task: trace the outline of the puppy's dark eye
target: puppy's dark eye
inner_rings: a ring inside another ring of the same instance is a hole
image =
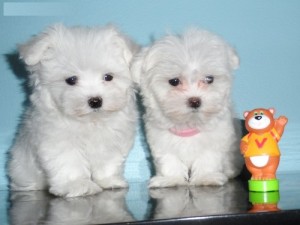
[[[104,75],[103,79],[106,81],[112,81],[113,79],[113,74],[112,73],[108,73]]]
[[[213,83],[214,81],[214,77],[211,75],[207,75],[204,80],[204,83],[209,84]]]
[[[71,86],[76,84],[78,80],[78,77],[77,76],[73,76],[68,78],[64,81],[69,85],[71,85]]]
[[[174,78],[169,80],[169,84],[173,86],[178,86],[180,84],[180,80],[178,78]]]

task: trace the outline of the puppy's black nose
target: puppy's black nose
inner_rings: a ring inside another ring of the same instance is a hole
[[[99,108],[102,106],[102,98],[98,97],[93,97],[89,99],[88,102],[89,106],[94,109]]]
[[[198,97],[192,97],[188,99],[188,106],[195,109],[200,107],[201,105],[201,99]]]

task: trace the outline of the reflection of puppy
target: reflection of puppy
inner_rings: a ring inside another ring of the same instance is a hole
[[[128,212],[125,201],[125,196],[127,192],[127,189],[118,189],[114,190],[106,190],[96,195],[73,198],[57,198],[51,197],[45,192],[38,191],[24,192],[13,192],[11,200],[10,217],[12,224],[17,225],[23,225],[24,223],[33,224],[78,224],[97,224],[123,222],[129,222],[134,220],[130,213]]]
[[[230,213],[246,211],[248,207],[248,203],[247,199],[248,195],[247,191],[243,188],[242,183],[237,181],[230,181],[223,186],[205,187],[181,187],[153,189],[150,190],[150,196],[157,201],[156,207],[154,210],[154,219],[163,219],[170,218],[187,217],[218,214]]]
[[[75,198],[71,198],[67,199],[57,198],[51,201],[49,210],[47,218],[47,224],[99,224],[108,223],[125,222],[129,222],[134,220],[130,213],[128,212],[127,207],[125,201],[125,196],[127,192],[127,189],[121,189],[117,190],[106,190],[94,196],[81,197]]]
[[[147,136],[156,168],[156,175],[150,180],[150,187],[167,187],[179,185],[222,185],[230,178],[235,177],[239,173],[243,163],[242,157],[240,156],[238,142],[240,137],[234,127],[234,123],[230,93],[232,81],[232,72],[239,66],[239,60],[234,50],[220,38],[206,31],[191,29],[182,36],[168,36],[154,43],[151,47],[144,49],[134,61],[132,69],[135,79],[140,85],[146,111],[144,118]]]
[[[10,192],[10,197],[9,218],[10,224],[17,225],[21,225],[28,224],[37,225],[41,224],[41,221],[45,219],[47,213],[47,209],[49,202],[54,197],[47,192],[43,191],[30,191],[26,192]]]
[[[20,47],[20,55],[26,64],[30,73],[29,78],[33,88],[30,98],[31,104],[26,113],[20,130],[15,143],[11,151],[11,159],[9,166],[10,186],[12,190],[19,190],[23,191],[48,189],[55,195],[71,197],[93,194],[99,192],[103,188],[124,187],[128,186],[123,177],[123,163],[133,143],[135,132],[135,122],[136,118],[135,105],[135,98],[129,68],[133,53],[134,45],[112,26],[101,28],[87,28],[81,27],[67,28],[61,25],[55,25]]]

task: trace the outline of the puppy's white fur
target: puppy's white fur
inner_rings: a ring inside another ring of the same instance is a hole
[[[150,181],[149,187],[165,187],[181,185],[223,185],[229,178],[233,178],[240,172],[243,162],[238,150],[238,145],[240,134],[234,123],[234,117],[230,95],[232,83],[232,72],[239,67],[239,59],[232,47],[219,37],[207,31],[194,28],[185,32],[182,36],[168,35],[157,41],[151,46],[142,50],[140,54],[134,59],[132,69],[135,81],[140,84],[143,101],[146,111],[144,118],[147,138],[155,164],[156,175]],[[189,137],[176,136],[173,131],[195,130],[199,133]],[[195,98],[199,100],[200,107],[189,107],[189,98]],[[176,86],[170,85],[169,81],[175,78],[179,79],[180,83]],[[213,83],[206,82],[212,75],[214,79]]]
[[[21,191],[48,189],[52,193],[56,195],[70,197],[93,194],[99,192],[104,188],[124,187],[128,186],[123,177],[123,164],[134,141],[136,119],[135,98],[129,66],[136,47],[131,41],[112,26],[92,28],[84,27],[76,27],[68,28],[62,25],[54,25],[25,44],[20,46],[20,55],[30,72],[29,79],[33,88],[30,97],[31,104],[25,114],[14,144],[11,150],[11,157],[8,167],[11,189]],[[96,97],[102,99],[102,105],[97,108],[90,107],[89,100]],[[67,84],[66,79],[74,76],[78,77],[76,83],[72,85]],[[107,74],[114,77],[111,81],[104,79]]]

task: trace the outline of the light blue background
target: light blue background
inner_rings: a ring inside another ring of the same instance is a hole
[[[236,73],[233,94],[237,115],[241,119],[243,111],[258,107],[276,107],[277,115],[284,114],[289,118],[289,123],[281,142],[282,160],[279,168],[279,172],[300,171],[300,117],[300,102],[299,98],[300,82],[300,0],[129,0],[49,1],[5,1],[1,1],[0,34],[0,85],[0,102],[1,106],[0,117],[0,190],[4,190],[8,187],[4,169],[6,158],[6,153],[12,141],[23,108],[24,94],[20,85],[22,81],[17,79],[9,67],[5,55],[12,53],[16,50],[16,44],[27,41],[31,36],[40,32],[47,26],[59,22],[69,25],[103,25],[109,23],[115,23],[126,33],[140,44],[145,45],[149,44],[153,38],[159,38],[167,31],[182,32],[186,27],[197,26],[208,29],[222,36],[235,47],[241,59],[240,69]],[[136,139],[136,143],[126,163],[126,178],[132,182],[147,181],[150,175],[148,164],[146,160],[147,154],[139,135]]]

